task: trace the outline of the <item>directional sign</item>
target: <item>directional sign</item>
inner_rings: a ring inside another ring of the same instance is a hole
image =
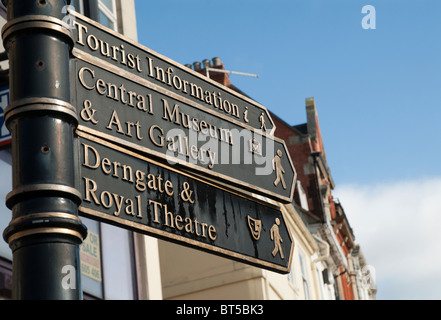
[[[80,130],[102,137],[139,152],[146,153],[167,161],[171,164],[177,164],[211,177],[272,198],[284,202],[292,202],[296,174],[284,141],[265,134],[260,130],[250,130],[226,119],[217,113],[209,112],[195,104],[187,104],[168,96],[166,91],[154,91],[147,82],[124,77],[87,62],[78,60],[73,62],[72,73],[75,77],[77,108],[80,125]]]
[[[7,87],[5,88],[0,88],[0,146],[2,146],[10,143],[12,138],[11,134],[7,128],[4,119],[4,111],[9,104],[9,88]]]
[[[81,215],[93,218],[138,232],[206,251],[280,273],[289,272],[293,248],[293,242],[282,212],[279,208],[240,196],[219,187],[196,178],[190,174],[176,171],[174,167],[165,165],[95,137],[79,131],[80,176],[79,183],[83,202],[79,210]]]
[[[102,137],[134,150],[164,159],[217,180],[287,203],[292,202],[296,177],[296,173],[284,141],[270,134],[275,128],[267,109],[252,100],[229,89],[173,61],[114,32],[79,14],[72,12],[74,16],[74,55],[76,59],[72,65],[76,86],[75,102],[80,118],[80,130]]]
[[[123,71],[148,82],[153,86],[167,91],[181,102],[188,100],[198,104],[233,121],[241,123],[252,129],[263,129],[273,133],[275,129],[274,123],[265,107],[250,99],[202,75],[127,38],[75,12],[70,12],[74,18],[74,37],[75,47],[73,51],[74,56],[88,61],[99,60],[97,63],[105,62],[114,66]]]

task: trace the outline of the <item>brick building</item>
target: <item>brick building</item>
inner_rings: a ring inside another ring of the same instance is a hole
[[[363,289],[358,286],[357,277],[352,264],[352,252],[360,247],[355,243],[355,236],[341,203],[333,197],[332,192],[335,186],[327,161],[318,116],[317,109],[314,98],[307,98],[306,107],[307,122],[303,124],[292,126],[288,124],[276,115],[272,115],[276,126],[275,135],[285,140],[298,175],[297,187],[295,195],[295,202],[303,210],[298,210],[310,231],[319,243],[324,242],[329,246],[326,258],[320,259],[325,263],[322,275],[324,285],[334,283],[335,299],[354,300],[359,300],[358,291]],[[375,290],[370,291],[369,298],[375,298]]]

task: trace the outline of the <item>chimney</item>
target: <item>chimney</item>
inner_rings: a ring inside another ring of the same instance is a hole
[[[194,62],[193,66],[195,71],[200,71],[201,69],[201,63],[199,62]]]
[[[208,68],[212,67],[211,66],[210,60],[209,59],[205,59],[204,61],[203,59],[203,65],[205,69]]]
[[[223,64],[221,60],[221,58],[217,57],[216,57],[212,59],[213,65],[214,67],[219,68],[223,66]]]
[[[307,98],[306,101],[307,120],[307,124],[308,132],[311,136],[313,139],[317,139],[318,124],[317,111],[316,107],[315,100],[314,98]]]

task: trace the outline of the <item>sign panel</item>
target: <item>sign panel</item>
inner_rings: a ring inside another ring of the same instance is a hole
[[[168,58],[157,53],[152,50],[133,41],[73,11],[69,11],[72,16],[75,47],[73,51],[74,56],[87,61],[98,60],[114,66],[122,71],[149,82],[153,87],[165,90],[182,102],[187,100],[198,104],[213,112],[245,125],[249,128],[263,130],[274,133],[275,127],[267,109],[253,100],[230,89]]]
[[[75,76],[77,108],[80,124],[79,129],[115,142],[126,147],[161,158],[171,164],[178,164],[218,180],[222,180],[253,192],[262,194],[282,202],[291,202],[295,186],[296,174],[284,141],[265,135],[259,130],[252,131],[226,120],[215,113],[208,113],[194,106],[183,103],[162,92],[157,92],[149,87],[106,70],[83,61],[75,61],[72,70]]]
[[[5,122],[4,116],[4,112],[7,107],[9,104],[9,88],[7,87],[3,87],[5,88],[0,88],[0,146],[6,145],[11,143],[12,138],[11,134],[7,128]]]
[[[79,138],[80,170],[79,189],[84,200],[79,210],[81,215],[135,231],[209,252],[280,273],[289,272],[294,244],[280,208],[256,201],[233,193],[195,177],[189,173],[177,171],[174,167],[160,163],[88,134],[78,131]]]

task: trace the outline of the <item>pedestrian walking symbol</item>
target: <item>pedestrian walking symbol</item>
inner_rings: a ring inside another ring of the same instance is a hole
[[[272,228],[271,229],[271,240],[274,241],[275,247],[272,253],[272,254],[275,258],[276,256],[279,252],[282,259],[283,260],[284,259],[284,255],[283,250],[281,244],[283,241],[282,237],[280,236],[280,232],[279,227],[281,223],[279,218],[276,218],[276,222]]]
[[[278,150],[276,155],[272,162],[273,166],[273,171],[277,172],[276,173],[276,180],[273,182],[276,187],[281,183],[283,188],[286,190],[287,188],[283,175],[285,174],[285,171],[282,165],[281,161],[283,154],[281,150]]]

